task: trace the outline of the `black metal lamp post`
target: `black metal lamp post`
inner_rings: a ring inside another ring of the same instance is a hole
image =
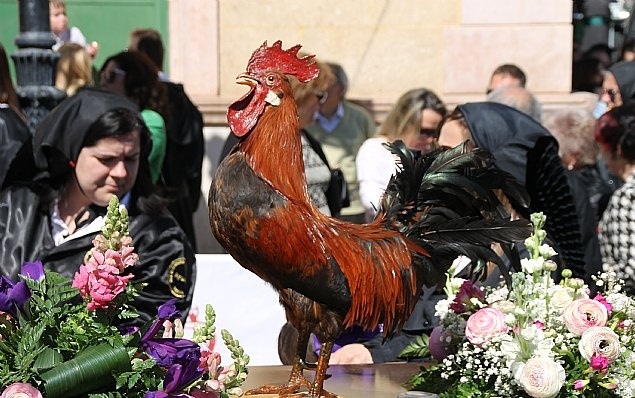
[[[24,113],[27,119],[30,130],[34,132],[37,125],[67,94],[54,87],[56,66],[59,54],[51,49],[56,42],[50,28],[49,11],[49,0],[19,0],[19,18],[20,32],[15,41],[18,48],[15,53],[11,55],[16,69],[17,85],[16,90]]]

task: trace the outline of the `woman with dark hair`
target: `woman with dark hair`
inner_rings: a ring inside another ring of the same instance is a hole
[[[598,120],[595,130],[595,138],[608,168],[611,173],[624,181],[623,185],[613,193],[599,225],[600,248],[605,269],[611,269],[617,272],[617,276],[624,281],[623,289],[630,294],[635,294],[635,227],[635,157],[635,103],[630,102],[625,105],[616,107],[607,112]]]
[[[147,160],[150,144],[149,134],[135,104],[118,95],[87,87],[61,103],[39,125],[34,138],[34,153],[38,173],[34,181],[27,185],[14,185],[2,190],[0,197],[0,224],[0,271],[4,275],[15,280],[23,262],[41,260],[45,267],[69,277],[73,276],[83,262],[86,253],[92,246],[92,240],[102,228],[106,207],[112,195],[117,195],[128,210],[130,235],[133,240],[132,245],[139,256],[139,261],[132,271],[135,281],[148,284],[134,303],[141,316],[134,321],[141,323],[155,316],[157,307],[169,299],[177,298],[177,307],[186,315],[191,303],[195,278],[195,257],[184,233],[164,210],[165,203],[154,193]]]
[[[366,220],[370,221],[374,216],[380,198],[391,177],[396,172],[395,156],[382,144],[400,139],[410,148],[424,152],[428,152],[436,147],[437,129],[447,112],[445,105],[435,93],[425,88],[417,88],[404,93],[393,107],[380,127],[375,137],[369,138],[363,143],[358,152],[356,158],[357,178],[359,182],[359,192],[361,201],[366,211]]]
[[[8,59],[4,47],[0,43],[0,143],[2,143],[2,156],[0,159],[0,187],[13,180],[13,170],[24,169],[27,165],[22,165],[14,164],[14,160],[19,157],[22,158],[31,151],[30,141],[31,135],[28,129],[25,118],[20,109],[17,96],[10,75]]]
[[[164,85],[160,84],[158,77],[158,69],[146,55],[137,51],[126,51],[113,55],[106,59],[100,72],[100,84],[103,89],[125,96],[137,104],[141,112],[141,116],[150,130],[152,142],[152,149],[149,155],[150,172],[154,182],[158,181],[165,156],[167,139],[165,126],[167,117],[167,96]]]
[[[575,277],[584,278],[589,276],[585,261],[577,210],[571,192],[567,176],[558,154],[558,145],[556,139],[541,125],[528,115],[504,104],[489,102],[460,104],[442,125],[439,137],[439,145],[453,147],[469,140],[471,145],[488,150],[494,155],[497,167],[515,177],[518,182],[525,186],[530,197],[529,212],[543,212],[546,216],[545,230],[565,266],[572,270]],[[513,208],[524,218],[529,219],[529,215],[525,208],[512,204]]]

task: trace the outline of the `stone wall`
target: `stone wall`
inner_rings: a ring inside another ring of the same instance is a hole
[[[350,77],[349,97],[371,104],[378,122],[402,93],[414,87],[427,87],[435,91],[452,107],[457,103],[482,100],[491,71],[500,64],[511,62],[520,65],[528,74],[528,88],[536,94],[547,108],[572,104],[584,106],[593,101],[589,97],[570,95],[572,47],[571,0],[402,0],[398,1],[324,0],[309,2],[293,0],[264,1],[260,0],[170,0],[170,69],[173,78],[184,82],[188,91],[204,111],[208,125],[221,125],[225,123],[224,115],[228,103],[244,93],[245,88],[234,83],[235,76],[243,71],[252,52],[266,40],[271,44],[280,38],[284,47],[299,44],[322,60],[341,63]]]

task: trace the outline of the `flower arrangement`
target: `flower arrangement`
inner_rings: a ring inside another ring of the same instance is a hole
[[[44,270],[41,262],[27,263],[22,266],[18,282],[0,276],[0,398],[44,397],[48,398],[84,396],[106,398],[126,397],[161,398],[226,398],[232,395],[243,395],[240,387],[246,378],[249,358],[228,331],[222,330],[221,335],[232,356],[233,363],[227,367],[221,365],[220,355],[215,350],[215,312],[209,304],[206,308],[205,323],[195,326],[192,339],[184,339],[180,313],[175,306],[175,300],[170,300],[159,307],[157,316],[152,323],[141,328],[122,327],[138,316],[131,302],[143,287],[131,282],[132,275],[128,271],[138,260],[128,234],[128,217],[125,209],[114,196],[109,204],[104,227],[93,241],[93,246],[72,281],[54,272]]]
[[[591,397],[635,397],[635,328],[633,322],[635,315],[635,300],[621,292],[621,283],[613,272],[605,272],[594,278],[601,293],[590,294],[589,288],[580,280],[574,279],[570,271],[565,269],[560,282],[556,283],[551,276],[557,265],[549,259],[556,254],[552,248],[542,243],[547,233],[542,229],[545,219],[541,213],[532,215],[533,233],[525,242],[530,257],[521,260],[522,271],[512,275],[511,290],[504,285],[491,289],[478,288],[469,281],[456,278],[454,269],[449,274],[445,289],[448,298],[438,303],[436,309],[441,324],[430,334],[428,345],[430,353],[439,363],[424,367],[408,381],[407,388],[437,393],[441,397],[534,397],[538,398]]]

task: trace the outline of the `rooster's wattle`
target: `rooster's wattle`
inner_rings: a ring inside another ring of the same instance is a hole
[[[319,74],[310,56],[298,58],[299,45],[283,51],[279,40],[270,47],[265,43],[253,53],[245,73],[238,76],[238,83],[249,85],[249,92],[228,108],[230,131],[241,139],[230,155],[225,158],[216,171],[209,194],[209,216],[213,233],[222,246],[243,266],[270,284],[278,291],[288,319],[299,331],[298,344],[289,382],[283,386],[265,386],[256,391],[290,396],[306,386],[309,397],[335,396],[322,389],[333,342],[345,327],[359,325],[371,330],[381,323],[387,336],[399,329],[409,316],[424,284],[433,285],[443,280],[444,273],[456,256],[462,254],[475,260],[500,261],[490,246],[493,242],[509,243],[524,239],[531,231],[526,220],[511,221],[496,196],[501,192],[521,203],[525,199],[520,188],[511,177],[495,168],[490,154],[482,150],[469,150],[464,146],[423,156],[411,152],[399,141],[389,147],[399,159],[400,169],[388,186],[376,218],[372,223],[361,225],[344,222],[324,215],[311,203],[306,187],[296,106],[287,75],[292,75],[306,83]],[[306,345],[312,332],[323,342],[313,382],[304,377]]]

